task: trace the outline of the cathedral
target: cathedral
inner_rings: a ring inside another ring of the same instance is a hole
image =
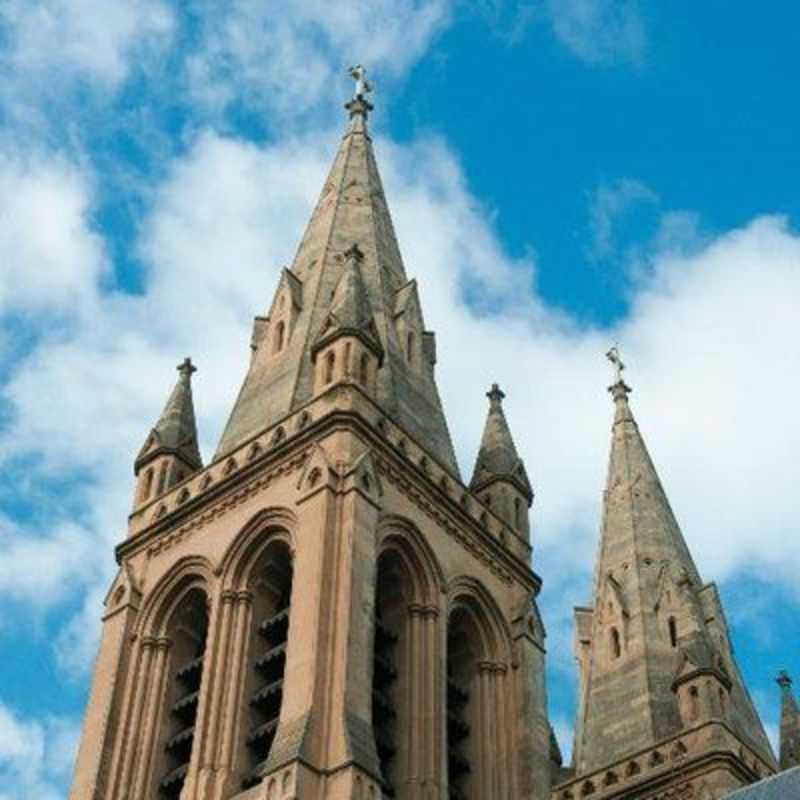
[[[135,490],[127,537],[115,548],[119,571],[106,597],[101,639],[70,800],[715,800],[776,773],[779,768],[736,662],[719,593],[698,572],[635,420],[620,365],[611,391],[611,448],[590,606],[575,608],[575,653],[580,678],[573,761],[564,765],[547,715],[546,634],[536,603],[543,583],[533,568],[532,485],[514,442],[497,384],[489,390],[487,418],[473,474],[461,477],[436,383],[437,339],[426,327],[417,282],[406,273],[369,135],[369,86],[361,75],[348,109],[348,125],[291,267],[283,270],[266,315],[254,317],[250,365],[212,460],[202,463],[191,391],[194,367],[188,358],[178,368],[178,381],[134,461]],[[783,675],[785,746],[780,767],[800,763],[800,717],[788,677]]]

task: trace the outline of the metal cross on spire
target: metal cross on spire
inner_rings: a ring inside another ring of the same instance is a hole
[[[625,368],[625,365],[621,358],[618,346],[615,344],[606,354],[606,358],[614,365],[615,375],[615,383],[623,383],[622,373]]]
[[[348,72],[356,83],[353,99],[364,99],[365,94],[373,92],[372,83],[367,80],[366,73],[366,69],[361,63],[353,66],[349,67]]]

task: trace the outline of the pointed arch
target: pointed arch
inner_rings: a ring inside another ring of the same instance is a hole
[[[456,608],[464,607],[474,614],[484,645],[485,658],[506,662],[510,661],[512,651],[510,629],[494,598],[481,581],[470,576],[460,576],[451,581],[447,586],[448,604],[448,619]]]
[[[172,613],[185,594],[195,587],[201,587],[207,596],[211,595],[216,582],[213,567],[207,559],[197,554],[180,558],[148,593],[141,610],[137,626],[137,634],[155,637],[165,636],[165,627]]]
[[[251,571],[261,552],[269,540],[279,539],[285,542],[291,553],[295,551],[295,534],[297,523],[296,515],[288,508],[277,506],[263,509],[254,514],[242,528],[224,554],[218,569],[224,588],[245,589],[249,583]]]
[[[377,550],[378,558],[389,549],[397,551],[398,557],[405,561],[414,582],[415,594],[415,602],[438,605],[438,597],[444,590],[446,582],[443,570],[431,546],[412,521],[398,515],[386,515],[379,524],[377,536],[378,542]]]

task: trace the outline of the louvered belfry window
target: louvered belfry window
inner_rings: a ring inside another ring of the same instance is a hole
[[[170,623],[169,638],[172,644],[171,662],[172,666],[169,682],[167,730],[165,749],[166,770],[159,783],[159,793],[162,798],[179,798],[187,774],[193,747],[208,627],[206,596],[201,590],[193,589],[184,599],[176,610]]]

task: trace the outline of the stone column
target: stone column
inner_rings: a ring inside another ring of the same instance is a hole
[[[242,695],[247,669],[246,659],[249,645],[248,633],[251,627],[253,592],[244,590],[236,593],[230,591],[228,602],[231,607],[230,614],[230,648],[227,654],[227,668],[220,693],[221,710],[220,710],[217,736],[218,748],[216,755],[217,777],[212,798],[220,798],[229,796],[235,787],[236,779],[234,762],[243,704],[245,700]]]
[[[145,686],[147,695],[141,718],[139,738],[140,746],[134,748],[138,753],[138,763],[133,773],[131,782],[133,786],[132,798],[147,797],[156,748],[160,745],[162,737],[158,735],[158,723],[161,717],[170,643],[167,638],[159,638],[155,643],[148,678]]]
[[[494,789],[495,755],[494,739],[496,735],[494,721],[493,704],[494,700],[492,687],[494,665],[490,662],[479,662],[479,694],[477,699],[479,710],[479,722],[477,734],[479,738],[479,747],[481,755],[479,776],[480,784],[480,800],[490,800],[495,797]]]
[[[231,615],[235,597],[235,592],[223,591],[219,603],[215,603],[212,612],[204,659],[200,703],[194,741],[192,762],[184,791],[185,798],[210,798],[217,767],[216,757],[219,744],[219,719],[225,686],[225,667],[229,659],[229,644],[231,633]]]
[[[407,741],[406,750],[406,778],[408,786],[408,800],[418,800],[421,795],[421,785],[424,780],[424,767],[422,763],[425,752],[425,722],[424,717],[425,701],[424,684],[427,665],[423,648],[424,634],[424,607],[415,603],[409,606],[409,617],[407,655],[407,670],[408,700],[406,714],[408,723],[406,731],[399,731],[400,735],[405,736]]]
[[[495,664],[493,674],[495,697],[496,721],[496,773],[497,797],[501,800],[510,800],[509,785],[510,766],[508,756],[507,684],[506,680],[507,668],[504,664]]]
[[[442,670],[438,645],[438,634],[437,627],[439,611],[435,606],[428,606],[423,609],[424,629],[424,659],[422,663],[424,687],[423,748],[424,763],[423,784],[423,797],[426,799],[439,797],[438,785],[441,777],[438,770],[442,741],[438,731],[441,714],[440,674]]]
[[[112,796],[123,800],[128,797],[131,783],[131,772],[135,765],[135,757],[139,751],[140,731],[141,733],[140,721],[150,677],[150,668],[157,641],[154,637],[146,637],[139,640],[137,664],[130,676],[130,694],[124,729],[125,733],[118,750],[120,756],[116,772]]]

